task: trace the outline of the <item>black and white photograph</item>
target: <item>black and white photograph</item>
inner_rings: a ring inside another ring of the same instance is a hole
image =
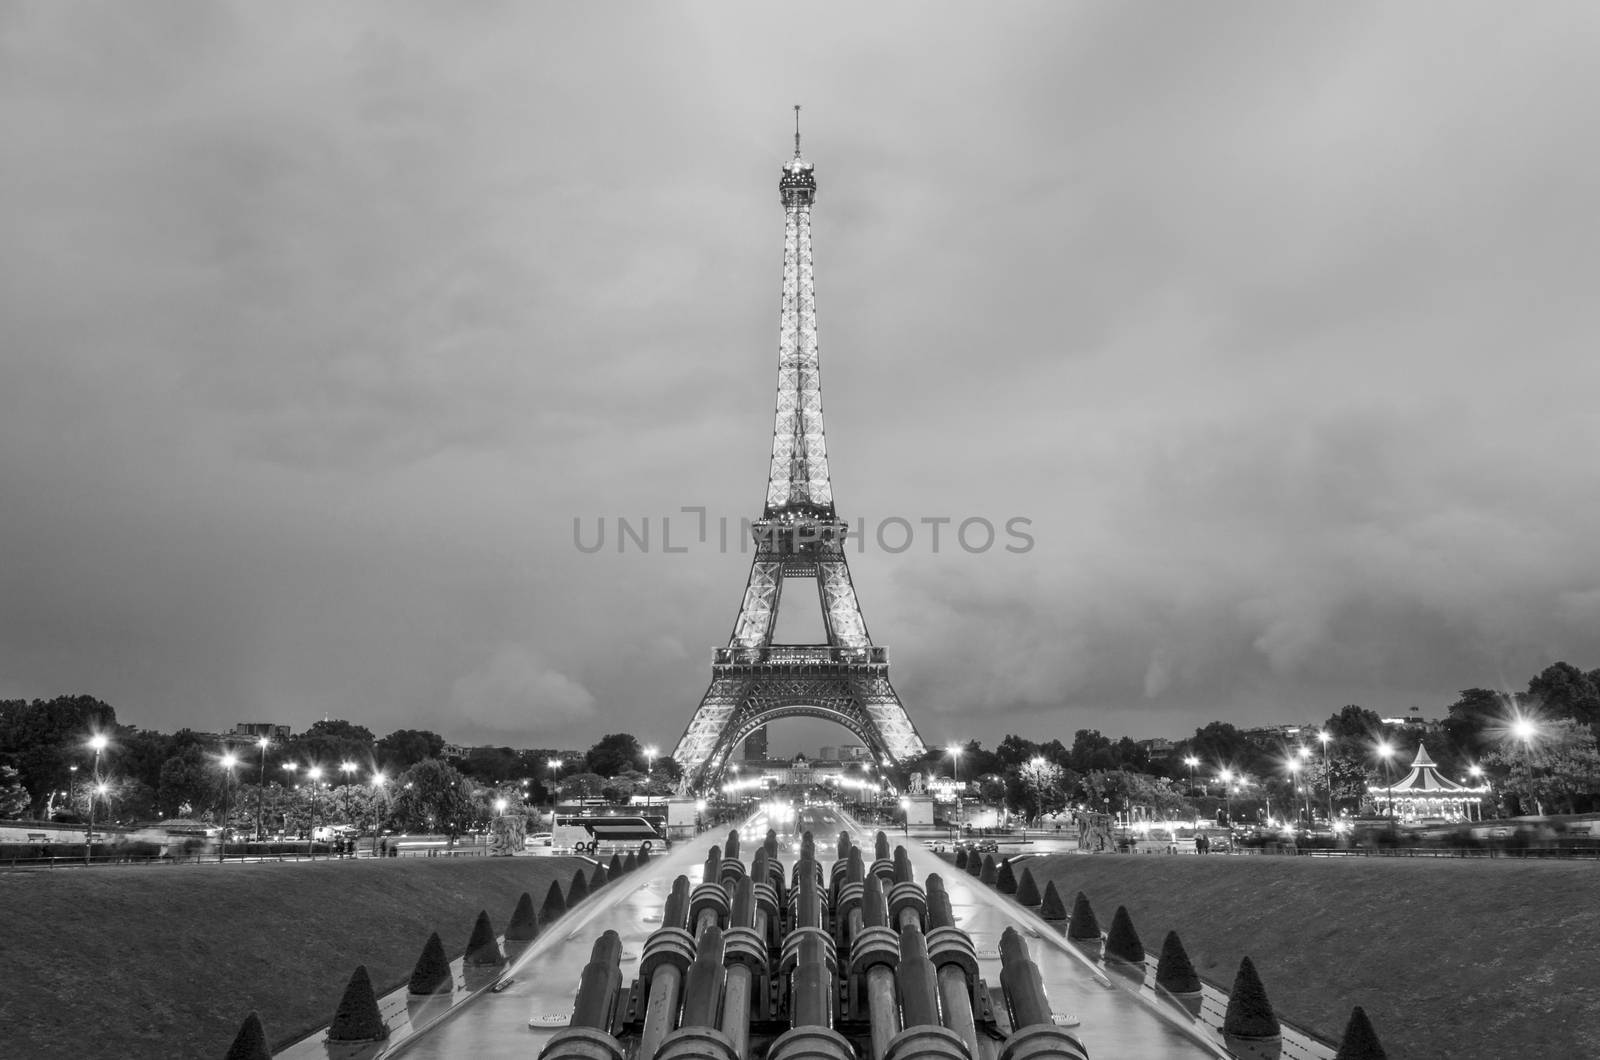
[[[545,0],[0,0],[0,1057],[240,1060],[1535,1060],[1600,1056],[1600,356],[1600,7],[1587,3],[1080,0],[560,4]]]

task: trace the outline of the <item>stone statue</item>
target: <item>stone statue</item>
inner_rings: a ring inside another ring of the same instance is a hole
[[[908,794],[915,795],[921,795],[926,793],[926,789],[923,774],[919,772],[914,772],[910,775],[908,787]]]

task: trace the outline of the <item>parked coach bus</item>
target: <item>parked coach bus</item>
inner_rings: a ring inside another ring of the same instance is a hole
[[[577,853],[595,854],[603,850],[634,850],[643,845],[647,850],[658,844],[665,845],[664,817],[639,815],[558,814],[554,820],[551,843],[553,848],[569,848]]]

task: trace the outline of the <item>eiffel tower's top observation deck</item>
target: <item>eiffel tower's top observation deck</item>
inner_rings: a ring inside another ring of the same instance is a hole
[[[785,209],[784,265],[780,309],[779,364],[775,424],[764,518],[780,517],[827,523],[835,522],[822,413],[810,215],[816,192],[815,167],[801,156],[797,123],[794,157],[783,166],[778,190]]]

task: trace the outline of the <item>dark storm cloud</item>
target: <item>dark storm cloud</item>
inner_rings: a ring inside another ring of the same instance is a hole
[[[619,728],[670,744],[705,686],[707,647],[726,638],[747,572],[747,556],[660,552],[659,519],[694,504],[737,522],[760,503],[770,429],[781,219],[773,184],[798,99],[821,186],[815,224],[821,339],[836,493],[846,517],[1030,517],[1037,545],[1026,554],[867,550],[852,565],[873,636],[893,646],[897,682],[930,739],[965,735],[975,706],[1016,732],[1176,732],[1208,720],[1318,719],[1344,703],[1436,709],[1464,685],[1518,683],[1555,657],[1593,665],[1600,617],[1594,339],[1599,157],[1582,119],[1597,90],[1592,6],[1008,6],[998,9],[815,6],[802,33],[787,10],[705,5],[603,10],[515,5],[274,6],[13,4],[0,19],[0,231],[0,547],[0,696],[93,691],[151,727],[348,716],[380,730],[417,723],[465,740],[580,744]],[[572,519],[655,519],[651,554],[578,553]]]

